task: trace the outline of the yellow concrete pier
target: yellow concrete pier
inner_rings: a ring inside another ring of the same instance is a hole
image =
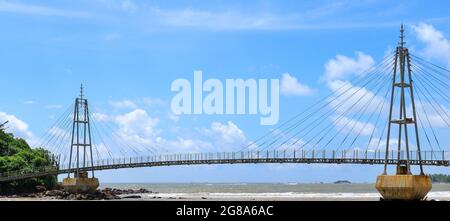
[[[382,196],[384,200],[391,201],[405,201],[424,200],[429,191],[432,189],[432,183],[430,177],[423,175],[399,174],[394,175],[381,175],[377,177],[376,188]]]
[[[99,182],[97,178],[88,178],[87,172],[80,172],[77,177],[71,178],[64,178],[62,184],[63,189],[71,193],[91,193],[95,192],[99,185]]]

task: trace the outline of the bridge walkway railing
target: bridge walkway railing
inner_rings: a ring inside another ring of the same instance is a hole
[[[329,150],[267,150],[265,151],[254,151],[232,152],[198,153],[168,154],[148,156],[106,159],[94,161],[93,167],[120,164],[133,164],[157,162],[178,161],[203,161],[226,160],[247,160],[270,159],[315,159],[346,160],[377,160],[385,162],[385,151],[373,150],[341,150],[337,151]],[[450,160],[450,151],[420,151],[422,161],[446,161]],[[406,160],[407,155],[405,151],[389,151],[388,158],[389,161],[396,160],[400,155],[400,159]],[[419,151],[409,151],[410,156],[409,157],[411,161],[419,161]],[[61,165],[59,169],[64,170],[76,167],[76,163],[72,163],[72,165]],[[87,161],[85,165],[91,165],[91,161]]]
[[[93,164],[94,169],[104,167],[118,165],[161,164],[165,162],[171,162],[170,165],[183,164],[205,164],[218,161],[231,164],[236,161],[255,162],[264,162],[265,160],[273,162],[302,162],[306,163],[311,162],[318,162],[337,163],[341,162],[361,164],[375,162],[380,164],[385,162],[385,152],[378,150],[360,150],[357,149],[353,150],[262,150],[234,152],[195,153],[168,154],[134,157],[127,157],[97,160]],[[61,172],[72,172],[76,166],[76,162],[70,165],[66,164],[48,167],[34,168],[30,170],[23,170],[0,173],[0,181],[5,177],[27,177],[36,174],[57,174]],[[450,151],[421,151],[421,160],[427,165],[448,166],[450,158]],[[394,164],[398,158],[405,160],[407,155],[405,151],[389,151],[388,158],[388,164]],[[410,151],[409,156],[411,161],[419,161],[419,151]],[[86,169],[92,169],[90,160],[85,162],[80,162],[81,167]],[[89,165],[85,167],[82,165]]]

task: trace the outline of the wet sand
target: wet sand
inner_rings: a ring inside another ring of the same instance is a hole
[[[142,196],[138,199],[121,199],[121,201],[190,201],[380,201],[380,195],[376,193],[344,193],[322,194],[310,193],[312,194],[284,193],[266,193],[262,194],[258,193],[182,193],[148,193],[146,194],[140,194],[120,195],[121,197],[130,196]],[[450,201],[450,192],[431,192],[428,196],[427,200],[446,201]],[[19,198],[0,198],[0,201],[64,201],[49,197],[39,198]]]

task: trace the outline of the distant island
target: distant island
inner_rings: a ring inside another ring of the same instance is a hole
[[[433,183],[450,183],[450,175],[444,174],[433,174],[429,175]]]
[[[351,184],[351,182],[347,180],[337,180],[339,181],[335,181],[334,184]]]

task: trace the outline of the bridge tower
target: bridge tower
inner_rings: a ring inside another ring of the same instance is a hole
[[[84,97],[83,90],[83,85],[80,86],[80,96],[75,99],[75,103],[73,117],[69,163],[69,169],[76,168],[73,179],[69,173],[67,177],[63,179],[63,188],[70,192],[92,192],[96,190],[99,185],[99,181],[95,176],[93,169],[91,172],[92,177],[89,179],[89,171],[81,170],[81,168],[85,168],[90,166],[93,167],[93,159],[89,112],[88,100]]]
[[[431,189],[431,179],[424,174],[420,149],[420,142],[417,121],[417,115],[415,105],[413,89],[413,80],[411,77],[411,61],[408,49],[405,47],[404,36],[404,29],[402,23],[400,31],[400,41],[396,50],[396,54],[394,60],[392,83],[392,90],[390,100],[390,104],[386,144],[385,161],[383,174],[377,177],[376,187],[385,200],[421,200],[425,198],[427,194]],[[413,175],[411,171],[410,160],[411,162],[411,147],[408,135],[408,126],[412,126],[417,150],[417,160],[419,161],[420,175]],[[396,149],[398,162],[396,166],[396,175],[389,175],[387,170],[390,151]],[[393,112],[395,90],[399,90],[400,94],[398,119],[393,119]],[[390,144],[392,125],[398,125],[397,148]],[[410,116],[408,116],[406,105],[406,93],[409,89],[409,103],[411,107]],[[404,142],[404,148],[402,148],[402,142]]]

